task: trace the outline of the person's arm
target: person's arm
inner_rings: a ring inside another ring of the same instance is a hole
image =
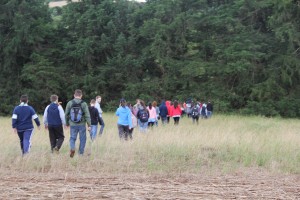
[[[12,119],[12,127],[14,132],[17,132],[17,124],[18,116],[16,111],[16,107],[13,112]]]
[[[49,106],[50,105],[48,105],[45,110],[44,112],[43,119],[43,123],[45,126],[45,128],[48,128],[48,122],[47,117],[47,113]]]
[[[62,106],[58,105],[59,114],[61,121],[64,126],[66,126],[66,122],[64,110],[63,110]]]
[[[72,101],[68,102],[65,110],[65,118],[66,126],[67,126],[71,125],[69,123],[69,118],[71,106],[72,102],[70,102]]]
[[[38,127],[39,130],[40,128],[40,122],[38,116],[33,108],[31,106],[31,110],[32,118],[35,122]]]

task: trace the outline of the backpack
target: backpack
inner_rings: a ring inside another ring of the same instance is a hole
[[[192,110],[191,115],[192,113],[192,117],[196,117],[199,116],[199,111],[197,107],[194,107]]]
[[[80,103],[76,103],[73,99],[70,111],[70,120],[75,123],[78,123],[82,121],[83,113],[84,115],[83,110],[81,105],[83,102],[82,100]]]
[[[141,122],[147,122],[149,118],[149,114],[148,114],[147,110],[143,109],[144,110],[140,110],[138,116],[139,114],[138,118],[139,118]]]

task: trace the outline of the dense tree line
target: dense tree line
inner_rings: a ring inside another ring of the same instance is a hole
[[[188,97],[204,100],[211,99],[214,103],[217,110],[224,112],[237,112],[247,114],[260,114],[268,116],[300,117],[300,0],[292,0],[149,0],[145,3],[122,0],[84,0],[59,8],[48,8],[47,1],[37,0],[1,0],[0,5],[0,94],[1,98],[0,111],[2,115],[10,114],[14,105],[18,103],[19,96],[24,93],[29,94],[31,104],[41,113],[49,100],[49,94],[57,93],[64,103],[73,96],[74,89],[81,88],[84,92],[84,98],[88,101],[100,93],[107,109],[115,107],[116,101],[122,97],[132,100],[139,97],[145,100],[175,99],[184,100]]]

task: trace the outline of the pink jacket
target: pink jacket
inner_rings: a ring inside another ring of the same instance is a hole
[[[147,109],[149,112],[149,119],[156,119],[157,117],[156,110],[153,106],[152,109],[151,108],[150,110],[148,106]]]

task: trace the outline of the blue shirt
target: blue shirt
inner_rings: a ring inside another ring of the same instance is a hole
[[[118,124],[121,125],[129,125],[129,127],[133,127],[132,126],[131,111],[130,110],[127,106],[123,107],[122,106],[117,109],[116,114],[119,118],[118,119]]]

